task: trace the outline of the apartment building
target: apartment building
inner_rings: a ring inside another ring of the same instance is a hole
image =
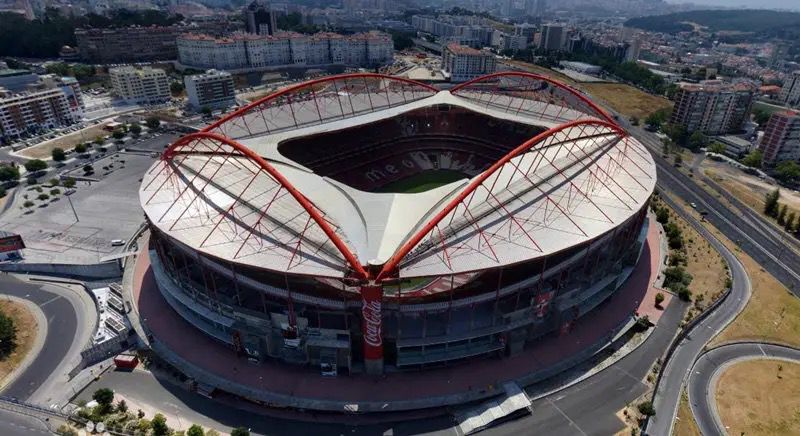
[[[185,76],[184,82],[189,104],[195,110],[200,110],[204,108],[217,109],[225,108],[235,104],[235,89],[233,79],[230,73],[214,70],[209,70],[204,74]]]
[[[779,99],[790,106],[800,106],[800,71],[796,71],[784,82],[779,95]]]
[[[149,67],[145,67],[138,69],[131,66],[125,66],[108,69],[111,81],[113,93],[127,103],[142,104],[155,104],[167,101],[170,97],[170,92],[168,80],[164,70]]]
[[[261,35],[238,33],[221,39],[201,34],[189,34],[180,36],[177,41],[180,63],[184,66],[195,68],[223,70],[252,71],[287,66],[317,66],[335,64],[365,67],[377,66],[390,62],[393,58],[393,42],[388,34],[380,32],[361,33],[347,36],[325,32],[312,35],[305,35],[293,32],[283,32],[276,35]]]
[[[746,83],[727,84],[717,80],[708,80],[698,84],[680,83],[676,92],[674,108],[670,119],[670,123],[683,126],[690,133],[697,131],[707,135],[722,135],[740,130],[747,119],[754,99],[755,87]]]
[[[104,64],[111,63],[138,62],[160,60],[175,60],[178,54],[176,39],[179,35],[187,33],[203,33],[213,35],[220,35],[226,33],[229,29],[233,29],[232,25],[225,21],[206,21],[189,25],[151,26],[144,27],[136,26],[117,28],[102,28],[76,29],[74,33],[76,38],[78,51],[81,61]]]
[[[565,27],[560,24],[547,24],[542,27],[541,35],[538,48],[550,51],[559,51],[564,49],[567,41],[567,32]]]
[[[56,87],[14,94],[0,87],[0,142],[7,142],[31,134],[58,127],[66,126],[79,121],[64,92],[61,88]]]
[[[763,153],[763,163],[769,166],[775,165],[779,162],[788,160],[800,162],[800,114],[792,111],[783,111],[772,114],[765,129],[765,132],[759,144],[759,148]]]
[[[451,82],[462,82],[467,81],[485,74],[494,73],[496,66],[496,61],[494,55],[488,52],[457,44],[452,43],[445,46],[443,51],[442,62],[443,69],[450,78]]]

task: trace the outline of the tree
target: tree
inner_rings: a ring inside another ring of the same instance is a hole
[[[83,170],[85,174],[90,174],[94,172],[93,166],[89,164],[87,164],[83,166]]]
[[[718,154],[722,154],[726,151],[726,146],[723,144],[719,142],[712,142],[708,148],[709,151]]]
[[[172,96],[179,96],[184,90],[184,85],[181,83],[176,81],[171,83],[170,84],[170,92]]]
[[[116,411],[120,413],[126,413],[128,410],[128,406],[125,400],[120,400],[117,405],[116,407]]]
[[[36,204],[32,201],[28,200],[23,203],[23,207],[28,208],[30,208],[34,206]]]
[[[795,222],[796,216],[795,212],[792,212],[788,214],[784,227],[787,232],[793,232],[795,228]]]
[[[753,168],[760,168],[762,161],[763,157],[763,153],[759,150],[754,150],[746,155],[740,162],[744,165]]]
[[[765,197],[764,213],[768,216],[773,217],[777,217],[779,205],[780,191],[781,190],[778,189],[766,194]]]
[[[669,212],[666,207],[661,207],[663,208],[659,208],[656,212],[656,215],[657,221],[663,225],[667,223],[669,220]]]
[[[765,111],[760,109],[756,108],[752,110],[753,120],[760,126],[764,126],[768,121],[771,115]]]
[[[87,146],[81,142],[74,147],[74,151],[77,153],[81,154],[86,153],[87,149]]]
[[[98,136],[94,139],[93,143],[97,145],[101,145],[105,142],[105,138],[102,137],[102,136]]]
[[[788,209],[786,204],[784,204],[780,207],[777,218],[776,217],[778,225],[783,225],[785,224],[785,220]]]
[[[51,196],[55,196],[60,195],[61,191],[59,189],[55,188],[49,191]]]
[[[696,151],[705,146],[707,142],[707,139],[703,133],[699,131],[695,131],[689,136],[688,143],[688,148],[693,151]]]
[[[62,183],[65,188],[72,188],[75,186],[76,182],[74,178],[69,177],[64,180],[63,183]]]
[[[203,106],[201,109],[201,113],[206,117],[211,116],[212,112],[212,110],[211,108],[207,106]]]
[[[17,330],[14,321],[11,317],[0,311],[0,358],[4,358],[13,352],[16,346],[16,340]]]
[[[681,165],[683,161],[682,156],[680,153],[676,153],[674,157],[674,164],[675,166],[679,166]]]
[[[794,161],[783,161],[776,165],[775,170],[775,175],[777,179],[786,184],[792,184],[800,182],[800,164]]]
[[[57,162],[61,162],[65,160],[66,160],[66,155],[63,149],[57,147],[51,150],[52,159]]]
[[[146,126],[151,129],[155,129],[159,128],[161,122],[160,121],[157,117],[151,116],[146,119]]]
[[[686,145],[689,135],[685,126],[674,124],[666,124],[662,129],[667,136],[675,143],[682,146]]]
[[[202,427],[200,425],[194,424],[186,431],[186,436],[204,436],[205,434]]]
[[[110,411],[113,403],[114,397],[114,393],[111,389],[107,388],[102,388],[95,391],[92,396],[92,399],[96,401],[101,408],[104,412]]]
[[[118,129],[112,132],[112,136],[113,138],[118,140],[123,138],[125,135],[125,134],[122,130]]]
[[[42,193],[37,196],[37,199],[41,201],[45,201],[49,200],[50,196],[47,194]]]
[[[654,416],[656,413],[655,409],[651,401],[646,401],[644,402],[643,402],[638,405],[638,409],[641,414],[647,416]]]
[[[38,159],[28,160],[24,165],[26,170],[31,173],[35,173],[39,171],[45,170],[48,166],[46,162],[42,160]]]
[[[137,123],[135,123],[130,126],[129,130],[133,135],[138,137],[141,133],[142,129],[141,125]]]
[[[157,413],[151,421],[151,426],[154,436],[165,436],[169,434],[170,430],[166,423],[166,419],[163,414]]]
[[[663,293],[660,292],[656,294],[655,299],[655,303],[656,307],[661,307],[661,305],[665,299],[665,297]]]
[[[15,166],[7,165],[0,165],[0,182],[15,181],[20,178],[19,168]]]
[[[247,428],[241,427],[237,427],[231,431],[230,436],[250,436],[250,432]]]

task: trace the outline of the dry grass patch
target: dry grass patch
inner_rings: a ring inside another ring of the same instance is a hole
[[[742,263],[752,283],[752,295],[745,308],[734,320],[731,324],[709,343],[709,348],[729,342],[753,340],[775,342],[800,347],[800,300],[745,253],[710,224],[703,224],[737,256]]]
[[[546,76],[579,89],[580,85],[573,79],[557,71],[544,67],[538,65],[520,61],[512,60],[504,60],[503,63],[531,73]]]
[[[0,386],[4,386],[6,377],[16,369],[33,347],[38,331],[38,326],[35,317],[25,305],[15,301],[5,300],[0,300],[0,310],[7,316],[13,319],[17,332],[16,341],[17,345],[13,352],[5,358],[0,361]]]
[[[32,159],[46,159],[51,158],[53,148],[60,148],[66,151],[72,149],[76,145],[80,143],[89,142],[93,141],[98,136],[104,136],[109,133],[103,129],[107,123],[95,125],[79,131],[38,144],[20,151],[18,154],[22,157]]]
[[[629,85],[614,83],[585,83],[581,85],[592,97],[605,101],[614,110],[628,117],[637,117],[643,122],[646,117],[659,109],[672,107],[672,102],[662,97],[654,96]]]
[[[674,425],[673,432],[674,436],[702,436],[698,428],[689,404],[687,393],[682,392],[678,407],[676,418]]]
[[[774,360],[754,360],[734,364],[725,370],[718,380],[716,396],[721,421],[731,435],[781,435],[800,434],[800,398],[797,394],[800,390],[800,364]]]

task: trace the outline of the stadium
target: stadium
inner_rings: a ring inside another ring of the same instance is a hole
[[[516,355],[543,338],[568,334],[573,324],[587,314],[607,310],[639,260],[647,233],[646,208],[656,182],[655,165],[648,151],[582,93],[546,77],[520,72],[504,72],[481,77],[446,90],[401,78],[366,73],[332,76],[296,85],[267,96],[172,144],[143,177],[139,193],[150,231],[149,249],[152,272],[165,301],[191,326],[251,360],[316,368],[326,375],[420,370],[480,359]]]

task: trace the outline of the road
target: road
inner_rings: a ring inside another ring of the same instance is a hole
[[[46,285],[24,282],[8,274],[0,274],[0,294],[5,294],[28,300],[37,305],[43,312],[48,322],[47,334],[42,349],[27,369],[23,372],[0,393],[4,396],[16,398],[21,401],[27,401],[39,387],[51,376],[66,357],[71,347],[73,340],[73,334],[78,331],[77,326],[78,318],[76,309],[68,299],[45,289]]]
[[[0,409],[0,434],[4,436],[22,436],[39,435],[43,434],[48,435],[52,434],[44,423],[38,418],[18,413],[8,410]]]
[[[663,197],[664,201],[671,204],[674,210],[691,224],[721,255],[730,268],[733,282],[733,286],[730,293],[711,314],[692,329],[687,336],[678,346],[670,359],[663,368],[662,378],[654,400],[654,405],[657,413],[648,423],[646,430],[647,434],[656,435],[666,435],[670,434],[684,382],[690,369],[707,342],[728,325],[744,308],[752,292],[751,282],[743,266],[736,256],[709,231],[681,207],[677,207],[669,197]]]
[[[692,411],[700,431],[703,435],[726,434],[718,414],[716,400],[716,381],[723,370],[728,366],[739,361],[758,359],[776,359],[800,362],[800,350],[793,348],[777,345],[756,343],[737,343],[714,348],[704,353],[699,358],[692,369],[687,388]]]
[[[729,239],[737,243],[740,248],[797,295],[800,296],[800,255],[794,251],[785,249],[785,241],[773,232],[764,232],[762,228],[750,221],[761,218],[750,217],[746,219],[742,214],[731,210],[716,197],[699,186],[694,180],[678,170],[668,161],[661,157],[661,141],[657,136],[638,127],[627,125],[626,128],[650,150],[656,163],[659,189],[670,191],[686,203],[695,203],[699,209],[707,212],[706,219]]]

